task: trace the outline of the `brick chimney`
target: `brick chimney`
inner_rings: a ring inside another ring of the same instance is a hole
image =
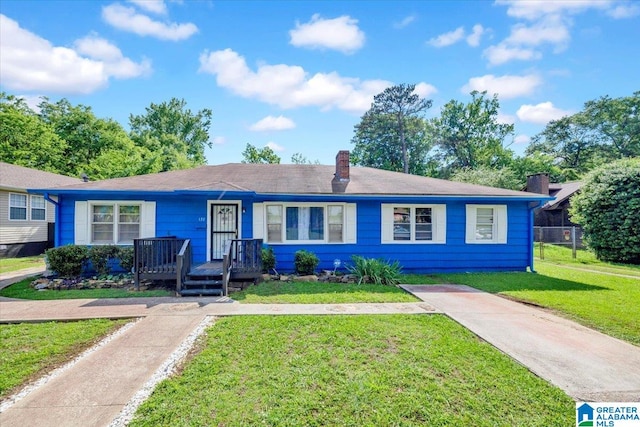
[[[335,193],[344,193],[348,184],[350,180],[350,154],[348,150],[342,150],[337,153],[336,159],[336,171],[333,178],[332,183],[332,191]]]
[[[527,176],[527,180],[526,191],[531,192],[547,195],[549,195],[549,173],[540,173],[536,174]]]

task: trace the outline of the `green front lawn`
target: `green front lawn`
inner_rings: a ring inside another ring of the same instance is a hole
[[[0,274],[6,273],[28,268],[35,267],[45,267],[44,255],[33,257],[11,258],[4,258],[0,259]]]
[[[367,284],[350,284],[319,282],[290,282],[270,281],[261,283],[256,286],[250,286],[243,291],[230,294],[231,298],[242,303],[299,303],[303,304],[320,303],[378,303],[415,302],[419,300],[396,286],[390,286]]]
[[[69,322],[48,322],[50,323],[0,325],[0,398],[6,397],[27,381],[70,361],[78,354],[98,341],[104,336],[115,330],[126,322],[122,320],[116,321],[104,319],[96,319],[87,321]]]
[[[179,375],[160,384],[149,399],[139,409],[130,426],[318,426],[564,426],[574,423],[575,405],[571,398],[524,368],[447,317],[439,315],[381,315],[377,316],[269,316],[231,317],[220,319],[209,329],[201,351],[187,364]]]
[[[33,279],[26,279],[1,290],[0,291],[0,296],[11,298],[34,300],[80,299],[115,298],[146,297],[175,296],[174,292],[163,289],[142,291],[131,291],[124,289],[94,289],[52,290],[40,291],[33,288],[30,285]]]
[[[552,309],[569,318],[589,327],[595,328],[606,334],[640,345],[640,288],[640,280],[630,277],[615,276],[594,271],[584,271],[562,267],[551,262],[537,261],[536,268],[538,274],[528,273],[480,273],[435,275],[427,278],[429,282],[464,284],[472,287]],[[411,279],[411,283],[419,283],[420,275]]]

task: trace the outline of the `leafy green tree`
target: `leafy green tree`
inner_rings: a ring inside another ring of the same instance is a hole
[[[361,119],[360,123],[355,126],[355,133],[352,142],[355,146],[351,154],[353,164],[400,172],[405,172],[405,166],[408,167],[408,173],[418,175],[426,175],[427,169],[426,159],[431,147],[429,140],[429,130],[427,122],[419,117],[406,117],[403,121],[403,127],[405,146],[404,152],[400,150],[398,144],[399,138],[396,118],[388,114],[382,114],[369,111]],[[405,154],[409,164],[405,165]]]
[[[294,153],[291,158],[291,163],[294,164],[315,164],[317,165],[321,163],[318,160],[312,161],[300,153]]]
[[[527,176],[539,173],[548,173],[550,178],[550,182],[564,182],[569,179],[569,175],[566,170],[561,169],[555,162],[552,156],[540,153],[534,153],[526,156],[518,157],[513,159],[508,168],[512,170],[521,183],[520,189],[525,187]]]
[[[584,238],[600,260],[636,264],[640,264],[640,158],[631,158],[617,161],[594,170],[585,178],[584,183],[579,194],[573,197],[571,211],[572,221],[581,224],[584,230]]]
[[[640,156],[640,90],[631,96],[613,99],[607,96],[586,102],[582,111],[549,123],[542,132],[534,137],[526,151],[526,155],[541,154],[553,157],[555,165],[563,170],[567,179],[577,179],[594,168],[618,159]]]
[[[391,170],[397,170],[396,161],[385,163],[380,160],[385,154],[394,153],[394,158],[399,158],[402,166],[399,170],[405,173],[415,173],[412,169],[411,164],[423,163],[425,157],[419,158],[428,144],[425,139],[420,140],[419,136],[424,136],[424,128],[418,124],[424,112],[432,106],[432,100],[421,99],[415,92],[415,84],[400,84],[386,89],[375,96],[372,105],[355,128],[355,135],[352,140],[355,145],[354,153],[354,163],[365,166],[380,167]],[[365,154],[375,150],[379,151],[371,156]]]
[[[4,162],[56,173],[74,175],[62,169],[67,143],[56,135],[53,128],[48,124],[43,122],[36,113],[27,106],[23,99],[1,92],[0,97],[0,160]]]
[[[523,181],[511,167],[505,167],[498,169],[493,169],[482,166],[476,169],[459,169],[449,178],[453,181],[462,182],[493,187],[517,190],[521,190],[524,185]]]
[[[514,129],[513,124],[498,123],[499,102],[496,94],[491,98],[486,97],[486,92],[471,91],[472,100],[467,104],[453,100],[443,106],[440,116],[431,120],[436,150],[434,157],[440,165],[440,176],[447,178],[459,170],[481,168],[498,169],[509,164],[514,154],[504,146],[506,138],[513,135]]]
[[[188,168],[206,164],[206,160],[204,152],[205,147],[212,147],[209,135],[209,129],[211,125],[212,113],[210,109],[203,109],[195,113],[186,108],[186,100],[173,98],[169,101],[158,104],[151,103],[144,115],[130,115],[131,137],[137,146],[146,148],[149,153],[153,153],[153,157],[148,160],[148,169],[155,171],[164,171]]]
[[[247,144],[245,149],[242,153],[243,157],[242,163],[252,163],[275,164],[280,164],[281,159],[270,147],[266,146],[261,149],[257,148],[251,144]]]

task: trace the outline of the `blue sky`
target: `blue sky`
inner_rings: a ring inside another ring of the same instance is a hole
[[[530,137],[542,130],[547,122],[581,110],[584,102],[606,95],[613,97],[628,96],[640,89],[640,2],[621,0],[585,1],[382,1],[171,1],[156,0],[106,1],[51,1],[3,0],[0,4],[0,84],[3,91],[24,97],[34,105],[42,95],[53,101],[65,97],[75,104],[90,105],[97,116],[114,118],[127,129],[129,114],[142,114],[148,105],[183,97],[192,111],[208,107],[213,111],[212,148],[206,150],[209,165],[240,161],[247,142],[259,147],[269,146],[288,164],[294,152],[330,165],[339,149],[352,149],[353,129],[377,93],[394,84],[415,83],[419,94],[434,101],[426,117],[438,116],[441,107],[451,99],[468,102],[471,89],[498,93],[501,105],[500,120],[515,124],[516,134],[511,148],[522,154]]]

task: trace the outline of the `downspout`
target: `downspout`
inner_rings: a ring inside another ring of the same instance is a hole
[[[534,268],[534,210],[542,205],[544,201],[538,201],[534,206],[535,201],[529,204],[529,223],[528,232],[529,236],[528,240],[529,262],[529,267],[531,272],[537,274]]]
[[[60,215],[59,203],[51,198],[48,193],[44,192],[44,199],[51,203],[55,206],[55,216],[54,239],[54,247],[60,247],[60,226],[61,228]]]

